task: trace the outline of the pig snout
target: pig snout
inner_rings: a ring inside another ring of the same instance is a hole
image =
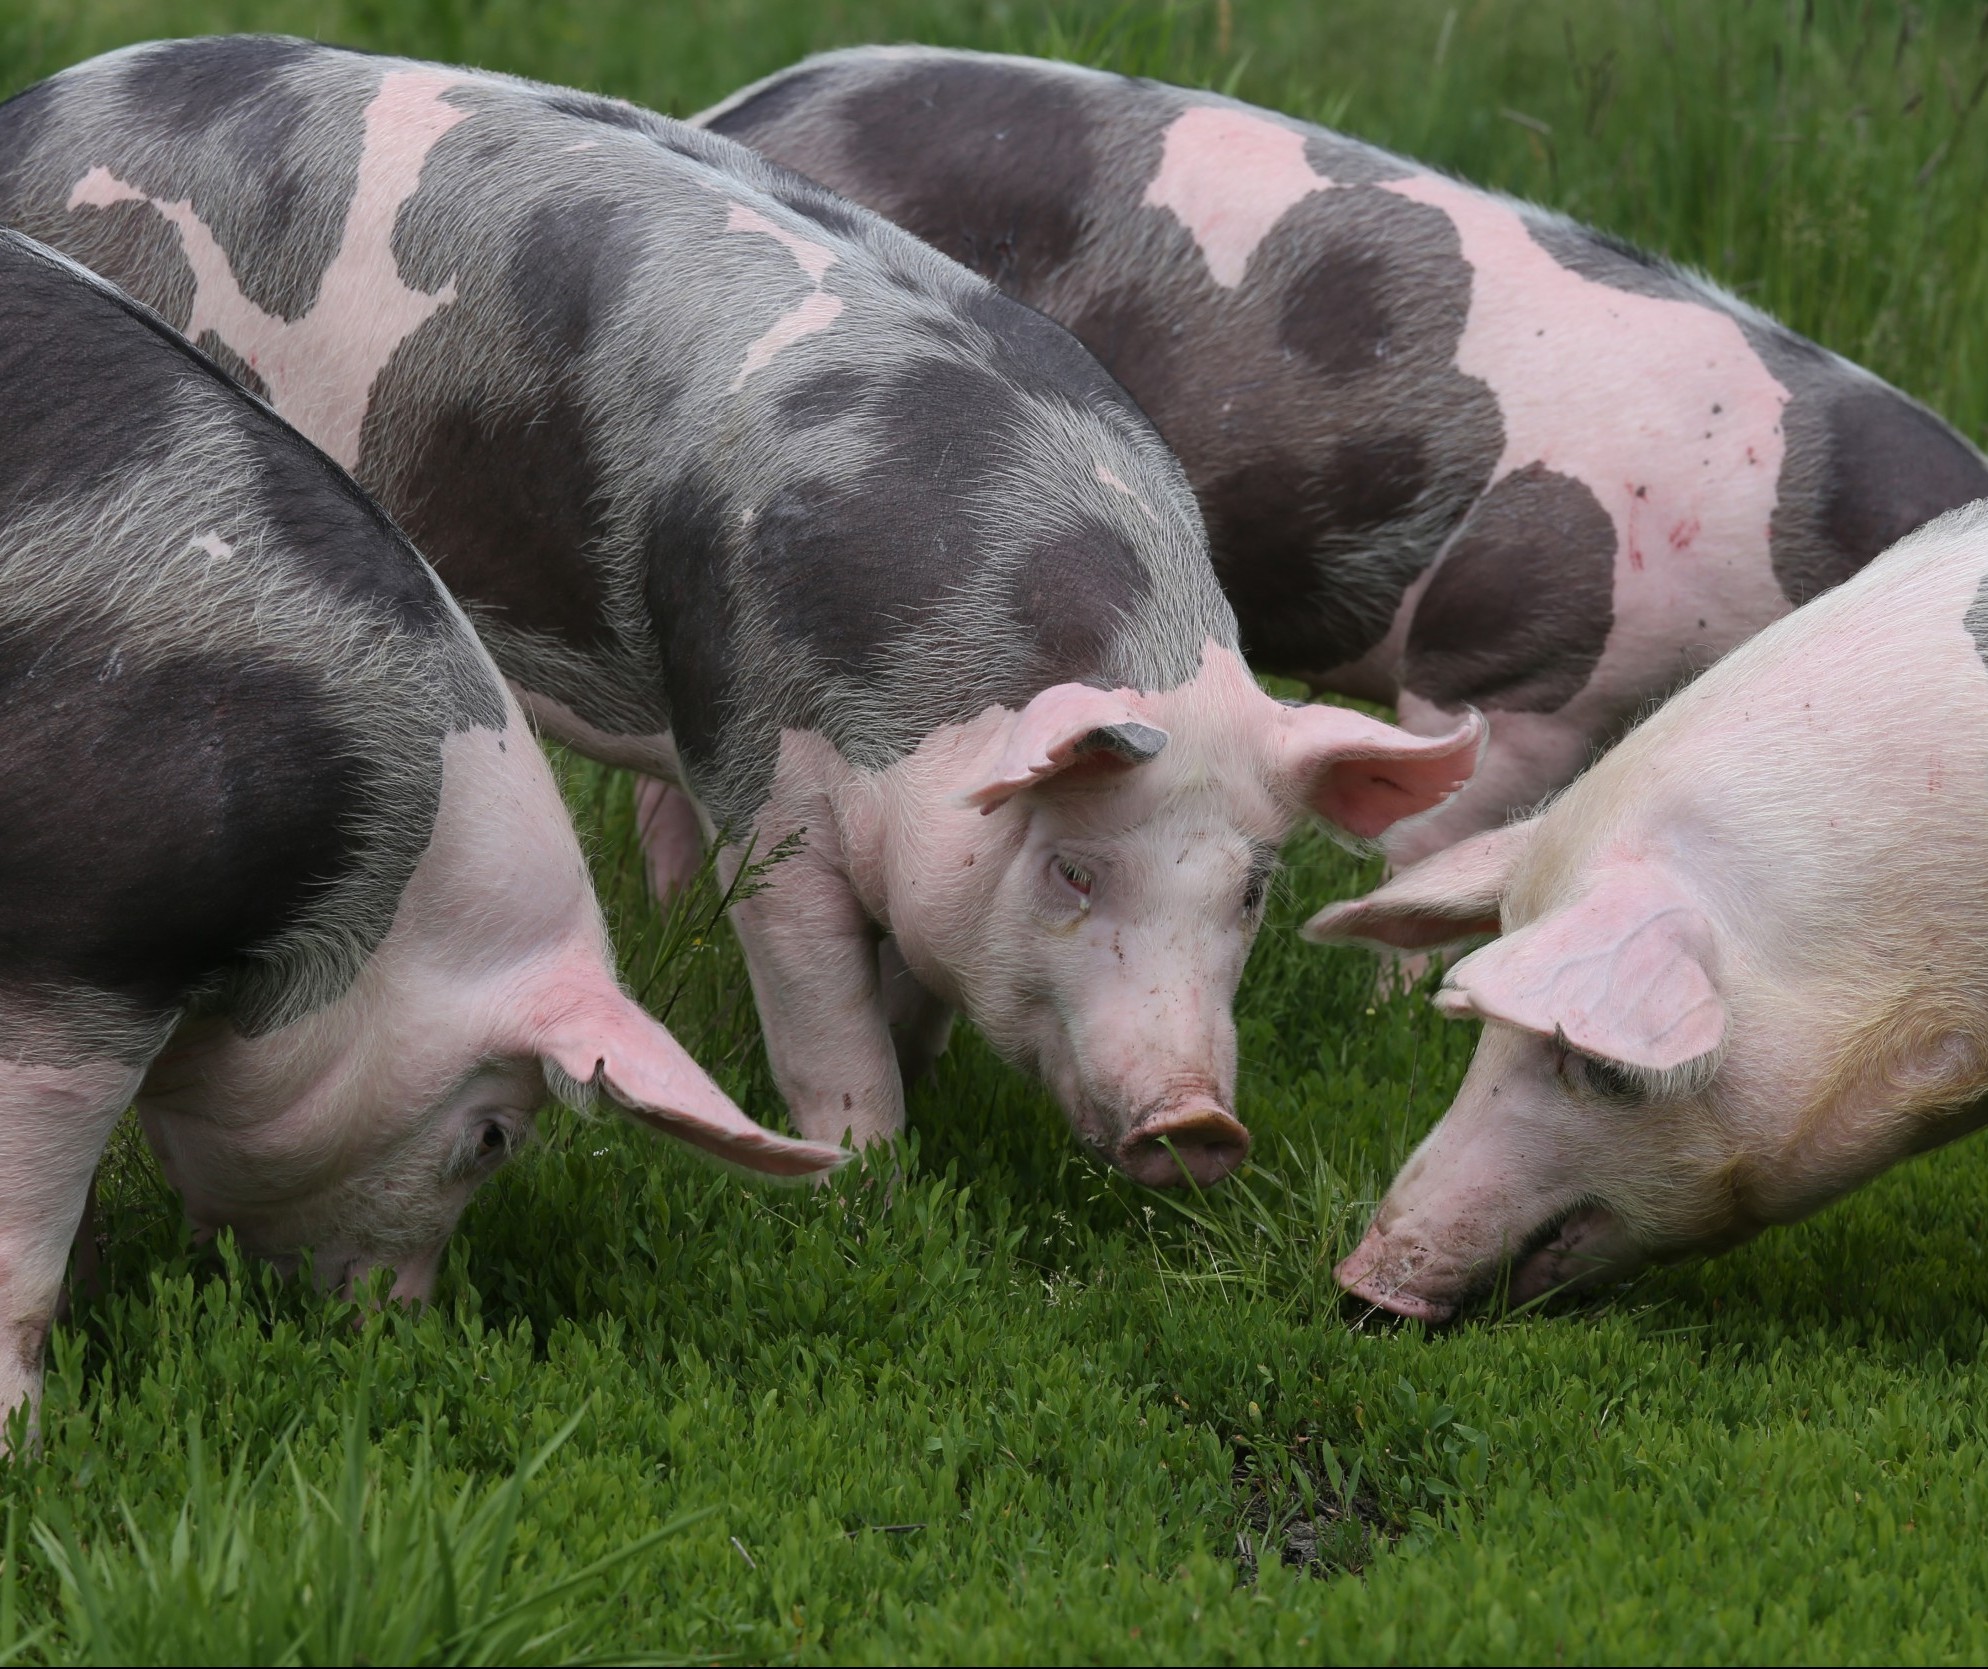
[[[1239,1166],[1252,1145],[1250,1134],[1233,1116],[1209,1100],[1161,1108],[1137,1120],[1112,1155],[1113,1163],[1135,1180],[1149,1187],[1181,1186],[1187,1183],[1204,1188],[1221,1181]]]
[[[1416,1277],[1424,1272],[1429,1260],[1427,1248],[1393,1231],[1384,1212],[1369,1228],[1356,1250],[1334,1270],[1335,1279],[1349,1294],[1388,1313],[1438,1326],[1454,1317],[1456,1305],[1448,1300],[1426,1296],[1416,1290]]]

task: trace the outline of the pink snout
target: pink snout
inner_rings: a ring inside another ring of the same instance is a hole
[[[1349,1294],[1393,1315],[1440,1326],[1455,1315],[1455,1304],[1421,1296],[1409,1288],[1412,1270],[1403,1267],[1403,1260],[1392,1254],[1383,1237],[1371,1228],[1357,1249],[1334,1270],[1335,1279]]]
[[[1149,1187],[1181,1186],[1187,1183],[1206,1188],[1222,1180],[1240,1164],[1250,1150],[1251,1135],[1237,1120],[1216,1106],[1206,1103],[1170,1109],[1148,1116],[1130,1131],[1115,1154],[1115,1163],[1133,1179]]]

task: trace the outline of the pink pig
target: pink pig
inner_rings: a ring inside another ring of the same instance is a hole
[[[1477,1055],[1452,1108],[1405,1166],[1338,1279],[1353,1292],[1397,1313],[1440,1322],[1509,1261],[1515,1300],[1606,1277],[1650,1259],[1721,1250],[1808,1214],[1902,1159],[1968,1133],[1988,1116],[1988,900],[1981,883],[1988,828],[1988,500],[1936,519],[1842,586],[1763,632],[1673,699],[1536,818],[1470,840],[1310,923],[1311,936],[1419,950],[1483,930],[1503,935],[1456,964],[1436,1000],[1444,1013],[1486,1021]]]

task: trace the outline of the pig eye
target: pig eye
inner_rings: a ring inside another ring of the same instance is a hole
[[[478,1138],[480,1151],[485,1158],[502,1158],[509,1150],[509,1133],[502,1124],[492,1121],[483,1126]]]
[[[1093,878],[1091,872],[1076,864],[1060,857],[1055,860],[1054,867],[1062,879],[1081,897],[1088,899],[1093,887]]]
[[[1598,1099],[1617,1104],[1632,1103],[1646,1098],[1646,1087],[1632,1071],[1614,1062],[1569,1051],[1563,1064],[1563,1072],[1574,1082]]]

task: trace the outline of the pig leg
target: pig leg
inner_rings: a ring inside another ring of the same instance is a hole
[[[689,796],[679,789],[654,777],[639,775],[636,787],[636,819],[653,894],[660,903],[667,905],[692,881],[702,860],[704,841],[696,810]]]
[[[800,1133],[811,1141],[836,1142],[847,1132],[858,1146],[895,1137],[904,1127],[902,1082],[882,990],[877,933],[845,877],[810,846],[773,868],[765,889],[733,906],[733,920],[745,953],[772,1068]],[[735,872],[738,858],[728,853],[725,868]]]
[[[1401,871],[1471,836],[1502,825],[1571,781],[1590,762],[1595,732],[1571,706],[1553,714],[1496,710],[1486,713],[1489,728],[1473,778],[1436,809],[1396,825],[1381,840],[1393,872]],[[1443,734],[1454,728],[1457,716],[1404,689],[1397,706],[1402,726],[1418,734]]]
[[[931,1072],[948,1046],[954,1011],[925,988],[909,970],[893,938],[885,937],[878,947],[879,974],[883,997],[902,1082],[908,1086]]]
[[[105,1060],[67,1069],[0,1060],[0,1414],[40,1397],[44,1343],[57,1307],[70,1248],[81,1223],[97,1165],[116,1121],[137,1092],[143,1069]]]

